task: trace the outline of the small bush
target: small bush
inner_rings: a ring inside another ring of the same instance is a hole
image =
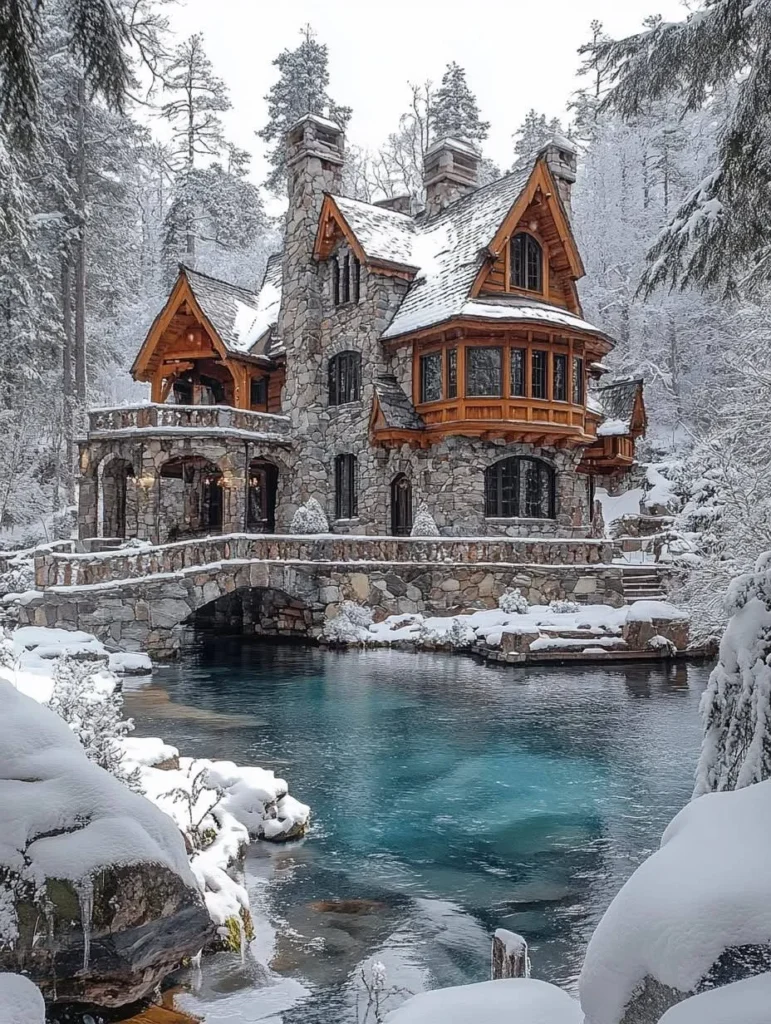
[[[329,533],[329,524],[325,513],[321,505],[315,498],[311,497],[295,511],[290,524],[290,533],[303,535],[308,534],[322,534]]]
[[[523,596],[520,590],[516,589],[508,589],[499,599],[498,604],[500,609],[507,614],[526,614],[530,607],[527,598]]]
[[[565,599],[561,599],[559,600],[554,600],[549,603],[549,610],[554,613],[561,614],[575,614],[581,611],[580,605],[575,602]]]

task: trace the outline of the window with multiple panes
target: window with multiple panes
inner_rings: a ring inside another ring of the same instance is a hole
[[[584,400],[584,360],[574,355],[572,363],[572,399],[574,404],[583,404]]]
[[[512,397],[521,397],[526,395],[526,350],[522,348],[512,348],[510,355],[510,393]]]
[[[567,355],[559,353],[553,353],[553,379],[552,398],[556,401],[567,401]]]
[[[335,519],[351,519],[357,516],[357,460],[353,454],[341,454],[335,458]]]
[[[501,396],[502,390],[502,348],[490,346],[466,347],[465,356],[466,364],[466,387],[465,392],[467,397]]]
[[[485,515],[491,518],[555,518],[555,494],[554,471],[550,466],[541,460],[525,457],[511,457],[495,463],[485,471]]]
[[[420,402],[425,403],[438,401],[442,399],[442,352],[438,351],[421,356],[420,361]]]
[[[512,287],[539,292],[543,290],[542,250],[540,245],[534,237],[526,233],[520,233],[513,237],[510,244],[511,282]]]
[[[361,267],[359,259],[348,252],[343,255],[339,255],[332,260],[332,287],[334,304],[339,305],[351,302],[358,303],[360,299],[361,281]]]
[[[544,350],[532,350],[531,357],[531,397],[538,399],[546,399],[548,396],[548,359],[549,353]]]
[[[268,390],[268,381],[266,377],[252,378],[250,386],[250,404],[253,408],[267,406]]]
[[[457,398],[457,348],[447,349],[447,398]]]
[[[336,355],[329,360],[328,372],[329,382],[329,406],[336,406],[360,400],[361,376],[361,356],[359,352],[353,351],[345,351]]]

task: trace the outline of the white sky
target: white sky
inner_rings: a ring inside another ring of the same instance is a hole
[[[277,74],[271,62],[282,49],[300,44],[299,28],[310,22],[319,41],[329,45],[330,93],[336,102],[353,107],[348,139],[373,149],[394,129],[408,101],[407,81],[439,80],[447,63],[454,60],[466,69],[467,79],[492,130],[484,151],[505,169],[513,161],[511,136],[531,107],[550,116],[563,116],[567,100],[576,87],[577,47],[589,38],[589,22],[597,17],[614,38],[639,30],[643,17],[657,12],[671,20],[681,20],[687,13],[679,0],[447,0],[271,0],[186,0],[182,6],[170,8],[173,30],[182,37],[202,30],[214,68],[229,86],[233,108],[225,117],[229,139],[254,155],[253,176],[258,181],[264,177],[263,144],[253,133],[267,119],[264,97]]]

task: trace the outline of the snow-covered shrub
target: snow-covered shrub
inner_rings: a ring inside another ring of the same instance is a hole
[[[53,514],[51,524],[51,539],[56,540],[66,540],[77,536],[77,527],[78,523],[76,506],[70,506],[59,512]]]
[[[559,614],[575,614],[581,612],[581,606],[575,602],[565,599],[559,599],[550,601],[548,608],[551,612]]]
[[[499,608],[507,614],[526,614],[529,609],[529,603],[527,599],[518,588],[509,588],[499,597],[498,604]]]
[[[411,532],[411,536],[416,537],[429,537],[440,536],[440,532],[434,519],[430,512],[427,504],[423,502],[418,507]]]
[[[471,646],[476,640],[476,633],[465,621],[457,617],[454,617],[450,629],[445,635],[446,641],[455,649],[463,649]]]
[[[14,560],[7,570],[0,575],[0,597],[11,593],[15,594],[34,589],[35,581],[34,562],[30,559],[19,558]]]
[[[337,617],[331,619],[327,619],[323,628],[323,638],[329,642],[343,644],[358,644],[366,640],[371,636],[369,628],[373,621],[373,612],[370,608],[352,601],[346,601],[341,604]]]
[[[311,497],[304,504],[299,506],[293,515],[290,526],[290,533],[302,535],[313,534],[325,534],[330,532],[329,524],[325,513],[321,505],[315,498]]]
[[[104,670],[95,672],[93,663],[78,661],[64,654],[57,659],[53,674],[53,690],[48,704],[69,726],[81,742],[88,758],[133,788],[137,786],[137,773],[124,767],[124,752],[119,741],[134,729],[133,720],[123,718],[123,699],[114,676]]]

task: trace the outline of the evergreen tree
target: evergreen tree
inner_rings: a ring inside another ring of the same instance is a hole
[[[765,227],[771,219],[771,122],[769,118],[771,91],[771,11],[766,3],[747,3],[742,0],[706,0],[682,22],[674,24],[650,18],[643,33],[598,45],[594,63],[613,75],[613,86],[604,102],[629,119],[644,113],[654,101],[664,100],[687,112],[707,109],[721,126],[708,172],[673,213],[669,224],[651,250],[644,285],[648,291],[663,283],[686,286],[692,283],[704,288],[719,284],[729,294],[744,288],[760,289],[771,280],[771,242]]]
[[[602,23],[595,19],[590,23],[591,39],[579,48],[578,53],[583,59],[578,70],[578,76],[588,76],[589,85],[578,90],[569,105],[574,114],[572,130],[575,137],[587,142],[594,137],[602,99],[607,89],[607,74],[605,68],[596,60],[599,46],[607,42],[609,38],[604,32]]]
[[[532,157],[556,134],[564,134],[561,124],[558,117],[548,121],[543,113],[540,114],[532,107],[522,124],[514,134],[514,151],[518,159],[528,159]]]
[[[279,79],[271,88],[265,99],[268,104],[268,123],[256,133],[264,142],[273,143],[268,158],[272,168],[265,185],[276,195],[283,195],[286,187],[284,140],[287,131],[292,124],[305,114],[310,113],[326,116],[345,128],[351,116],[351,109],[334,103],[327,93],[329,79],[327,46],[317,42],[310,26],[306,25],[302,32],[302,42],[296,49],[283,51],[272,63],[279,69]]]
[[[447,66],[440,85],[435,94],[431,112],[431,125],[434,138],[452,137],[479,144],[487,138],[490,124],[481,120],[477,101],[467,84],[465,70],[456,63],[451,61]]]

